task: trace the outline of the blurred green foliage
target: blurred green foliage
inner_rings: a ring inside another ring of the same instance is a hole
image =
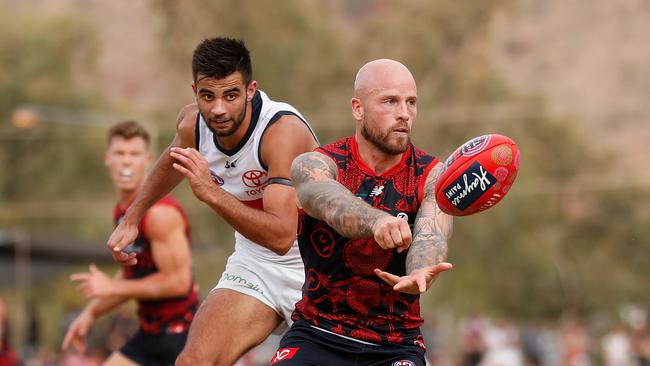
[[[78,212],[73,202],[91,197],[110,197],[111,187],[103,168],[99,147],[104,141],[104,131],[63,125],[43,124],[31,129],[19,129],[12,126],[10,122],[15,108],[26,104],[59,106],[72,110],[94,108],[102,106],[101,90],[80,90],[75,81],[79,74],[92,69],[95,61],[96,40],[93,25],[73,16],[44,17],[30,14],[15,14],[9,11],[0,11],[0,119],[0,143],[4,146],[0,150],[0,201],[4,207],[0,227],[38,226],[42,224],[53,229],[77,231],[82,225],[62,219],[52,226],[52,217],[43,217],[34,206],[27,215],[35,221],[25,222],[20,208],[26,204],[41,205],[40,210],[48,211],[47,202],[58,202],[60,207],[56,212],[64,212],[67,220],[70,216],[83,217],[84,213]]]

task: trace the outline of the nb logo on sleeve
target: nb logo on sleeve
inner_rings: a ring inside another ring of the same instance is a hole
[[[301,348],[297,347],[295,348],[283,348],[278,350],[271,361],[269,366],[271,366],[281,361],[285,360],[292,359],[299,350]]]

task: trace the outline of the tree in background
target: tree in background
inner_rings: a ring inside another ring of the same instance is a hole
[[[101,154],[101,147],[96,140],[82,138],[88,136],[88,130],[73,129],[69,126],[44,124],[31,129],[16,129],[9,122],[16,107],[26,104],[64,107],[72,109],[96,107],[101,105],[101,85],[94,90],[80,90],[75,80],[92,68],[95,40],[92,27],[77,18],[61,16],[54,18],[40,17],[36,15],[13,15],[7,11],[0,11],[0,114],[3,120],[0,139],[3,147],[0,151],[0,163],[5,173],[0,175],[0,202],[50,200],[54,197],[65,199],[87,197],[95,192],[102,179]]]

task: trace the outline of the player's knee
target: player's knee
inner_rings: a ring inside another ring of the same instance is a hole
[[[175,366],[198,366],[203,364],[208,365],[210,364],[207,361],[195,353],[190,351],[186,347],[180,354],[177,358],[175,362]]]
[[[201,354],[192,349],[185,348],[178,357],[175,362],[175,366],[202,366],[206,365],[225,366],[234,364],[237,359],[236,355],[223,353],[224,352],[211,355]]]

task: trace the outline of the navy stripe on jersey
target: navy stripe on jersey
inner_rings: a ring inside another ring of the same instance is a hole
[[[315,134],[307,122],[297,114],[291,111],[279,111],[273,115],[270,119],[266,127],[261,136],[260,141],[264,141],[263,140],[264,135],[269,127],[276,122],[282,117],[287,115],[291,115],[295,116],[303,122],[303,123],[308,129],[314,138],[314,139],[318,144],[318,140]],[[257,154],[258,160],[260,164],[264,169],[264,170],[268,171],[268,167],[262,159],[261,154],[262,142],[259,143]]]
[[[197,112],[195,127],[195,147],[198,151],[199,150],[200,144],[200,137],[201,139],[200,132],[200,119],[201,115],[200,112]]]

